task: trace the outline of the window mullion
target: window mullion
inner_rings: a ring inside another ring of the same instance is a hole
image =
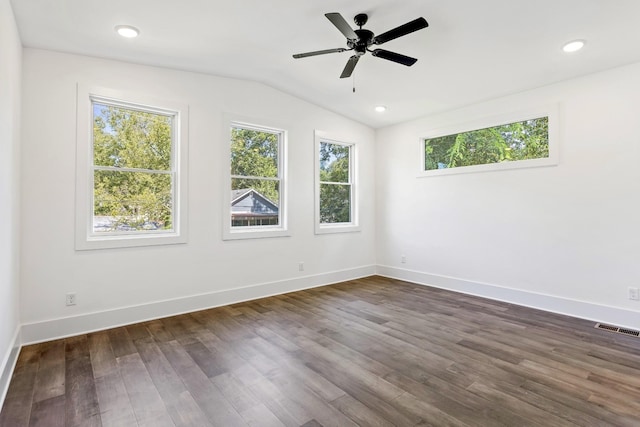
[[[172,175],[175,172],[172,170],[159,170],[139,168],[116,167],[104,166],[93,165],[94,170],[110,171],[119,172],[130,172],[141,173],[162,174]]]
[[[259,176],[243,175],[231,175],[231,178],[240,179],[249,179],[260,180],[277,181],[281,181],[281,177],[263,177]]]

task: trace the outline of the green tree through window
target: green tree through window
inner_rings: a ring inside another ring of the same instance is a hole
[[[425,158],[425,170],[439,169],[533,159],[545,158],[549,157],[548,117],[541,117],[493,127],[428,139],[424,140]]]
[[[94,102],[93,107],[93,228],[94,232],[121,232],[157,230],[173,230],[173,196],[174,176],[172,155],[173,141],[172,135],[173,117],[165,115]]]
[[[236,124],[231,127],[231,193],[246,194],[252,189],[251,197],[254,202],[251,206],[247,205],[231,206],[232,215],[231,222],[231,227],[251,226],[272,226],[280,224],[281,193],[281,180],[280,155],[282,132],[266,130]],[[270,204],[276,207],[265,212],[265,206]],[[266,202],[257,200],[261,197],[267,198]]]
[[[351,146],[331,143],[322,141],[319,145],[319,158],[320,166],[319,171],[320,177],[320,223],[348,223],[352,221],[352,192],[350,155],[351,151]]]

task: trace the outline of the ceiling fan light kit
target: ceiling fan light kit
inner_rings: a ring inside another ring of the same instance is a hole
[[[394,52],[379,48],[371,49],[372,45],[379,45],[424,28],[428,27],[427,21],[421,17],[376,36],[373,32],[362,28],[368,22],[368,15],[363,13],[357,14],[354,18],[354,22],[360,29],[353,30],[340,13],[327,13],[325,15],[332,23],[347,39],[347,48],[339,48],[308,52],[293,55],[295,59],[332,53],[339,53],[347,51],[353,51],[354,53],[349,59],[339,78],[347,78],[351,76],[359,60],[366,52],[370,52],[374,57],[380,58],[408,66],[414,65],[417,59]]]

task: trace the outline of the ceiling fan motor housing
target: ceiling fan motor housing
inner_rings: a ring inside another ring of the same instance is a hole
[[[349,48],[353,48],[356,54],[360,56],[366,53],[367,48],[371,45],[373,41],[374,33],[368,30],[360,29],[355,30],[355,32],[358,36],[358,40],[354,41],[349,40],[348,43]]]

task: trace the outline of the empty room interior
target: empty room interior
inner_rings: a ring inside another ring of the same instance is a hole
[[[0,0],[0,426],[7,426],[547,426],[640,426],[640,66],[640,2],[633,0],[491,0],[243,1]]]

